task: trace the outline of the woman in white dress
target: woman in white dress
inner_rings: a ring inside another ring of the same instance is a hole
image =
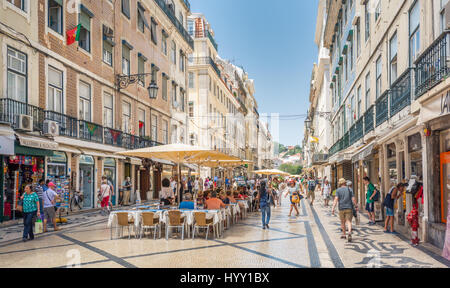
[[[327,207],[329,206],[329,202],[331,194],[331,185],[330,185],[328,180],[325,180],[325,182],[323,186],[322,187],[322,194],[325,205],[325,207]]]

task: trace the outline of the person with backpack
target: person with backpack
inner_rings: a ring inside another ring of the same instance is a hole
[[[262,229],[269,229],[269,223],[271,215],[271,191],[267,188],[267,184],[265,181],[261,181],[260,186],[259,192],[257,198],[257,200],[259,200],[261,212],[262,212]]]
[[[369,220],[368,226],[369,225],[375,225],[376,223],[375,219],[374,206],[374,202],[379,200],[378,199],[374,197],[379,197],[379,192],[371,182],[369,176],[368,178],[367,176],[363,178],[364,185],[365,185],[367,190],[366,195],[366,211],[368,212]]]
[[[310,205],[313,206],[313,203],[315,199],[315,193],[316,183],[317,185],[316,180],[315,180],[311,177],[309,177],[309,179],[307,183],[308,191],[307,198],[310,199]]]
[[[358,212],[358,209],[353,190],[347,187],[347,181],[343,178],[338,181],[339,188],[336,191],[336,196],[332,208],[332,215],[335,215],[335,209],[337,205],[339,210],[339,215],[341,223],[341,227],[343,235],[342,234],[341,239],[347,239],[348,242],[352,242],[352,225],[353,211],[354,207]],[[346,229],[346,225],[348,228],[348,237],[346,234],[347,230]]]
[[[384,229],[384,233],[388,233],[395,234],[394,227],[395,214],[394,212],[395,200],[399,199],[402,195],[405,189],[405,184],[401,183],[397,184],[399,185],[395,185],[392,182],[392,186],[389,192],[386,196],[382,204],[386,209],[386,217]],[[390,225],[390,231],[388,228]]]
[[[296,216],[298,217],[299,215],[299,211],[297,207],[297,204],[299,204],[301,199],[300,196],[299,190],[297,189],[294,181],[290,181],[290,186],[285,196],[286,198],[289,193],[290,197],[290,200],[291,204],[289,216],[290,218],[293,210],[294,209],[295,209],[297,214]]]

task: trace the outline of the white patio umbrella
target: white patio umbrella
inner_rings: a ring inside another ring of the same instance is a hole
[[[118,155],[142,158],[157,158],[171,161],[177,164],[178,184],[180,183],[180,165],[184,163],[188,163],[192,164],[199,163],[203,161],[211,161],[215,160],[219,161],[232,160],[240,160],[239,158],[227,155],[221,152],[201,147],[182,144],[171,144],[167,145],[158,146],[116,153]],[[180,193],[178,193],[178,204],[180,201]],[[179,192],[178,186],[176,191]]]

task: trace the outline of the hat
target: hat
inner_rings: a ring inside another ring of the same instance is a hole
[[[347,184],[347,180],[343,179],[345,178],[340,178],[342,179],[339,179],[338,184],[340,186],[344,184]]]
[[[48,187],[56,187],[56,186],[53,182],[49,182],[48,185]]]

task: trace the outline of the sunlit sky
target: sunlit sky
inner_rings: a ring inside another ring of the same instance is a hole
[[[255,80],[256,98],[258,102],[260,114],[267,113],[278,113],[282,115],[293,115],[306,114],[309,105],[308,101],[312,67],[317,60],[317,48],[314,42],[317,12],[318,0],[286,0],[282,1],[258,0],[189,0],[191,4],[191,12],[196,13],[204,13],[215,33],[215,39],[219,46],[219,55],[223,58],[230,60],[237,66],[243,66],[248,73],[250,78]],[[279,142],[286,145],[300,145],[303,138],[304,118],[293,121],[280,121]]]

